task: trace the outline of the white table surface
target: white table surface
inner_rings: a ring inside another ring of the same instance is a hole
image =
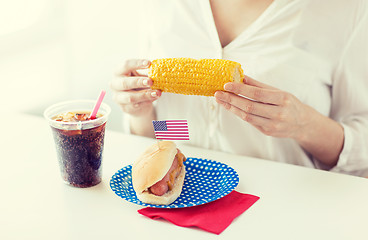
[[[180,149],[188,156],[205,158],[223,162],[231,166],[238,172],[240,179],[237,191],[259,196],[260,200],[240,216],[221,234],[217,235],[194,228],[182,228],[162,220],[152,220],[137,213],[142,207],[123,200],[112,192],[109,186],[110,177],[119,169],[133,162],[145,147],[152,144],[155,140],[109,131],[106,132],[103,166],[103,178],[102,183],[92,188],[80,189],[65,185],[60,179],[55,149],[51,131],[46,121],[39,117],[15,114],[13,118],[7,120],[2,117],[0,121],[1,172],[0,177],[0,239],[150,239],[317,239],[368,239],[368,183],[367,179],[241,156],[234,155],[180,145]]]

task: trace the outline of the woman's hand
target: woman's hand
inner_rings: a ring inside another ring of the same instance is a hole
[[[229,92],[215,92],[216,101],[245,121],[248,122],[265,134],[274,137],[285,137],[298,139],[299,137],[307,126],[311,116],[310,113],[310,108],[301,102],[293,95],[254,80],[246,76],[245,80],[245,84],[239,83],[229,83],[225,84],[225,90]]]
[[[151,90],[150,87],[152,84],[152,80],[145,75],[140,74],[136,71],[140,69],[147,69],[150,65],[150,61],[144,60],[131,59],[126,61],[118,71],[114,79],[110,83],[110,87],[114,93],[113,97],[114,101],[118,103],[121,107],[124,112],[132,116],[137,117],[142,117],[146,115],[152,114],[153,108],[152,102],[156,100],[161,96],[161,92],[157,90]]]
[[[227,92],[219,91],[215,93],[216,101],[228,110],[251,124],[265,134],[270,136],[277,137],[291,138],[295,140],[308,152],[321,162],[332,168],[336,164],[343,147],[344,139],[344,134],[343,127],[337,122],[321,114],[309,106],[304,104],[293,95],[259,82],[246,76],[244,83],[227,83],[224,87]]]

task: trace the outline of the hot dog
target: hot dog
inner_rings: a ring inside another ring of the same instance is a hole
[[[185,157],[177,147],[174,142],[168,141],[162,141],[151,146],[134,162],[132,169],[132,183],[138,199],[139,199],[143,202],[153,204],[167,205],[175,201],[180,195],[184,181],[185,173],[185,167],[183,163],[185,161]]]
[[[181,153],[179,149],[176,150],[178,151],[170,168],[166,175],[163,178],[163,179],[151,186],[148,190],[153,194],[158,196],[162,196],[163,195],[170,190],[172,190],[174,184],[176,179],[179,175],[183,166],[183,162],[185,159],[184,155]]]

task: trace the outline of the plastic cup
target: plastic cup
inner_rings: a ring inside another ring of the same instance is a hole
[[[72,101],[68,101],[55,104],[47,108],[44,112],[44,116],[51,127],[54,139],[61,176],[65,183],[75,187],[85,188],[99,184],[101,182],[103,150],[104,146],[105,126],[109,115],[111,111],[110,107],[106,104],[102,103],[98,112],[101,116],[93,120],[73,122],[67,122],[57,121],[53,119],[56,115],[68,112],[91,112],[95,104],[95,100],[76,100]]]

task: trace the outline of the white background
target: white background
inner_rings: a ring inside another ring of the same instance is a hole
[[[89,0],[0,0],[0,71],[1,91],[0,98],[2,115],[9,111],[23,112],[40,115],[46,107],[59,101],[82,98],[97,99],[98,95],[102,89],[108,90],[104,102],[112,106],[112,113],[109,120],[108,129],[121,130],[122,111],[112,100],[112,94],[108,84],[118,66],[123,59],[137,56],[138,48],[138,1],[120,0],[95,1]]]

